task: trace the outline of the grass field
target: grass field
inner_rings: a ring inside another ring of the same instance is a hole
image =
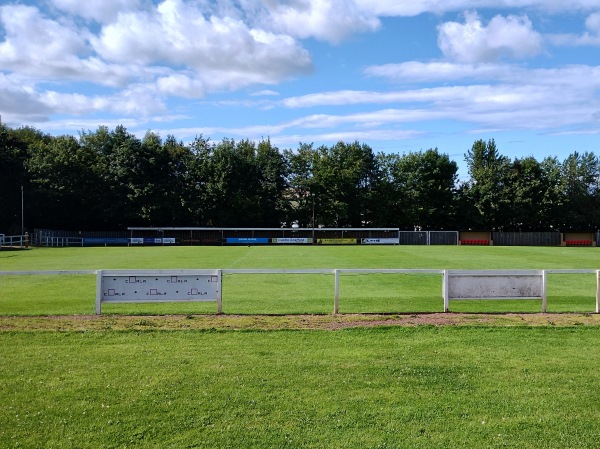
[[[549,320],[533,325],[539,315],[527,314],[523,321],[499,315],[465,315],[459,325],[427,326],[415,315],[353,317],[313,316],[195,316],[206,306],[214,314],[214,304],[105,305],[109,316],[93,317],[95,276],[0,276],[0,448],[597,448],[600,437],[600,389],[597,378],[600,367],[600,326],[586,314],[563,315],[562,325]],[[35,270],[125,268],[441,268],[457,269],[534,268],[595,268],[600,265],[600,249],[589,248],[372,247],[239,247],[235,248],[109,248],[45,249],[0,253],[0,270]],[[281,310],[331,312],[332,279],[324,275],[300,280],[255,277],[252,282],[232,276],[225,280],[225,313]],[[442,309],[438,276],[349,276],[342,280],[341,310],[424,307]],[[549,309],[590,311],[594,308],[595,280],[589,275],[553,275],[549,280]],[[518,307],[539,312],[539,301],[465,301],[455,305],[478,313]],[[144,316],[124,317],[118,313],[177,313],[185,314],[179,317]],[[359,326],[340,330],[340,324]],[[59,314],[84,316],[45,316]]]
[[[600,249],[592,248],[432,246],[371,246],[333,247],[311,246],[241,247],[62,248],[38,249],[19,252],[0,252],[0,271],[54,270],[235,268],[404,268],[449,269],[589,269],[600,268]],[[223,285],[223,312],[230,314],[316,314],[331,313],[333,309],[333,275],[226,275]],[[443,310],[441,295],[441,275],[355,275],[345,274],[340,282],[340,313],[391,313],[436,312]],[[0,315],[54,315],[94,313],[95,293],[95,275],[45,276],[0,276]],[[595,310],[595,275],[555,275],[548,277],[548,312],[591,312]],[[102,313],[133,314],[216,313],[215,303],[176,304],[105,305]],[[541,301],[454,301],[451,306],[453,311],[474,312],[540,312]]]

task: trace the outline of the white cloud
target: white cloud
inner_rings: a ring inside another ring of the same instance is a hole
[[[547,86],[557,89],[565,89],[565,92],[585,90],[592,92],[600,87],[600,66],[575,65],[553,68],[530,69],[523,66],[508,64],[472,64],[445,62],[435,62],[425,63],[410,61],[412,62],[367,67],[365,71],[368,75],[381,77],[391,81],[404,83],[419,82],[441,82],[450,81],[463,82],[469,80],[486,81],[494,84],[531,85]]]
[[[30,81],[20,76],[10,75],[6,75],[0,72],[0,114],[5,122],[8,116],[12,120],[30,118],[35,121],[43,121],[47,119],[52,110],[38,98]]]
[[[533,30],[531,22],[526,16],[512,16],[505,17],[497,15],[491,19],[487,26],[484,26],[479,16],[474,12],[465,13],[465,23],[447,22],[439,26],[438,44],[445,56],[451,59],[464,62],[490,62],[508,58],[523,58],[540,54],[542,47],[542,36]]]
[[[135,10],[139,8],[140,4],[139,0],[85,0],[84,5],[81,0],[49,0],[57,8],[72,15],[81,17],[85,19],[90,19],[98,22],[105,23],[115,19],[119,13]]]
[[[589,30],[580,35],[571,33],[569,34],[556,34],[548,35],[547,38],[553,44],[561,46],[596,46],[600,45],[600,13],[596,12],[588,16],[585,22],[585,27]]]
[[[598,6],[598,0],[413,0],[409,1],[387,0],[356,0],[357,4],[361,9],[370,10],[378,16],[414,16],[425,13],[443,14],[447,12],[489,8],[494,9],[505,9],[532,8],[553,13],[597,10]]]
[[[91,39],[94,49],[105,60],[117,63],[135,62],[142,65],[165,64],[176,67],[185,67],[195,72],[195,77],[209,89],[234,89],[257,83],[275,83],[294,75],[305,73],[311,68],[309,53],[288,36],[250,28],[243,21],[227,17],[212,16],[207,19],[192,3],[185,3],[181,0],[165,0],[152,12],[132,12],[120,14],[115,22],[104,26],[99,37]]]
[[[403,123],[407,121],[422,122],[444,119],[462,123],[472,123],[492,129],[557,129],[574,126],[595,126],[595,114],[600,108],[600,99],[597,93],[600,89],[600,68],[580,65],[553,69],[534,69],[498,64],[480,67],[476,65],[443,63],[444,72],[439,72],[440,63],[395,65],[396,73],[392,74],[391,68],[386,66],[385,76],[393,76],[397,79],[431,77],[434,72],[439,80],[444,80],[447,73],[451,73],[456,82],[469,78],[476,80],[478,84],[442,86],[385,92],[367,91],[341,91],[327,92],[283,99],[283,105],[292,108],[310,108],[340,106],[385,104],[394,105],[382,117],[381,122]],[[320,117],[314,124],[333,122],[331,117]]]
[[[52,63],[57,70],[62,66],[66,70],[70,64],[69,59],[88,52],[85,41],[74,25],[64,21],[60,22],[46,19],[41,14],[37,8],[20,5],[7,5],[0,7],[0,24],[4,30],[5,40],[0,43],[0,64],[5,69],[13,68],[22,70],[32,65],[37,66],[47,64],[45,61],[53,61]]]
[[[79,28],[67,19],[59,21],[44,17],[37,8],[20,5],[9,5],[0,7],[0,27],[5,31],[4,41],[0,41],[0,67],[4,70],[27,75],[42,80],[78,80],[111,86],[124,86],[131,77],[139,76],[144,72],[140,68],[125,64],[110,64],[93,55],[87,39],[91,36],[88,30]]]
[[[366,67],[363,72],[368,76],[384,78],[392,82],[409,83],[420,83],[447,82],[471,79],[496,79],[508,76],[519,68],[510,65],[494,63],[488,64],[466,64],[442,61],[438,61],[426,63],[415,61],[411,61],[403,63],[378,65]]]
[[[379,18],[368,8],[359,7],[354,1],[324,0],[295,0],[287,2],[265,1],[269,13],[268,20],[272,22],[274,29],[303,39],[311,37],[335,43],[342,41],[351,34],[376,30],[380,25]]]
[[[250,94],[252,96],[277,96],[281,95],[277,92],[272,90],[267,90],[269,89],[265,90],[261,90]]]

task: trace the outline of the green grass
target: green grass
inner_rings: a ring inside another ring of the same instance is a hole
[[[255,246],[248,247],[48,248],[37,248],[27,251],[0,252],[0,270],[14,271],[47,270],[241,268],[422,268],[445,269],[554,269],[600,268],[600,249],[588,248],[430,246],[354,246],[350,247],[292,246]],[[224,277],[223,312],[234,314],[265,313],[275,314],[308,313],[330,313],[333,309],[333,275],[241,275],[235,274]],[[340,313],[391,313],[432,312],[442,310],[441,275],[358,275],[342,274],[340,288]],[[88,275],[64,276],[0,276],[0,315],[35,315],[94,314],[95,290],[95,277]],[[548,281],[548,312],[592,312],[595,304],[595,275],[550,275]],[[103,313],[135,314],[216,313],[215,303],[162,304],[103,305]],[[537,312],[541,310],[541,301],[452,301],[450,310],[468,312]]]
[[[598,384],[600,329],[594,320],[585,325],[572,318],[571,324],[519,325],[518,317],[503,325],[504,315],[494,315],[488,326],[480,315],[466,315],[460,326],[396,326],[335,330],[277,330],[277,326],[297,328],[321,320],[324,328],[333,329],[339,316],[289,317],[232,316],[122,317],[115,314],[215,313],[215,303],[171,304],[106,304],[107,317],[42,317],[46,315],[93,315],[96,278],[92,275],[0,276],[0,397],[0,448],[10,448],[513,448],[597,448],[600,437],[600,391]],[[461,269],[600,268],[600,249],[592,248],[395,247],[77,248],[0,252],[0,270],[53,270],[169,268],[412,268]],[[225,275],[223,308],[226,313],[331,313],[333,304],[333,275],[237,275]],[[340,312],[387,312],[441,310],[441,275],[342,274]],[[594,275],[549,275],[549,311],[593,311],[596,285]],[[540,311],[539,301],[455,301],[450,308],[465,311]],[[410,314],[386,322],[411,322]],[[17,319],[9,315],[42,315]],[[344,315],[346,325],[356,316]]]
[[[503,269],[600,268],[600,248],[530,247],[425,246],[357,246],[301,246],[157,247],[45,248],[37,248],[27,251],[0,251],[0,270],[66,270],[146,268],[151,269],[174,268],[188,269],[201,268],[370,268]]]
[[[510,328],[435,327],[359,329],[339,331],[200,332],[184,331],[0,332],[0,448],[323,448],[596,448],[600,439],[600,390],[597,386],[600,359],[597,355],[600,327]]]

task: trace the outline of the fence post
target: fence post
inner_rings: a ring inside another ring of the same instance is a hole
[[[547,286],[546,277],[546,270],[542,270],[542,284],[541,288],[542,302],[542,313],[546,313],[547,309],[547,293],[546,284]]]
[[[449,312],[449,305],[448,284],[448,270],[443,270],[442,291],[443,300],[444,306],[444,312]]]
[[[222,275],[222,270],[218,268],[217,272],[219,287],[217,299],[217,314],[222,314],[222,290],[223,286]]]
[[[339,269],[335,269],[334,272],[334,310],[333,312],[336,316],[339,312]]]
[[[596,273],[597,277],[597,283],[596,302],[596,313],[600,313],[600,271],[599,269]]]
[[[96,299],[96,315],[101,315],[101,311],[102,291],[102,282],[103,270],[98,270],[97,273]]]

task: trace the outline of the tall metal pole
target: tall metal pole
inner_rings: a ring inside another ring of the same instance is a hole
[[[21,188],[21,236],[23,240],[24,232],[24,189],[22,185]]]
[[[312,199],[312,243],[313,245],[316,243],[315,240],[315,200],[314,193],[311,193]]]

